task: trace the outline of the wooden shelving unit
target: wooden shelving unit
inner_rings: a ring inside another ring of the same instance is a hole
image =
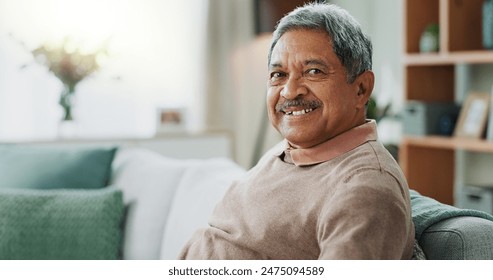
[[[404,7],[404,49],[403,60],[405,77],[404,82],[405,100],[413,100],[425,102],[453,102],[455,98],[455,64],[484,64],[493,63],[493,51],[482,49],[482,7],[484,0],[406,0]],[[401,166],[408,180],[410,187],[425,195],[432,197],[444,203],[454,205],[455,155],[456,150],[463,150],[482,153],[493,153],[493,142],[481,140],[458,139],[451,137],[440,137],[436,136],[418,137],[405,136],[401,144],[399,158]],[[436,53],[429,53],[423,54],[419,52],[419,40],[424,29],[431,23],[438,23],[440,31],[439,40],[441,49]]]
[[[402,141],[407,145],[411,145],[425,147],[444,149],[461,150],[475,152],[493,153],[493,141],[482,140],[466,139],[456,138],[452,137],[436,136],[428,136],[424,137],[416,136],[408,136]]]
[[[447,53],[427,54],[408,54],[404,56],[403,60],[404,64],[409,66],[444,65],[452,65],[461,63],[478,64],[486,64],[493,63],[493,52],[488,50],[479,50],[475,51],[459,51],[451,53]]]

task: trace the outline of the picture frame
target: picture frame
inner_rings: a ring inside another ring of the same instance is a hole
[[[187,113],[186,108],[182,107],[157,107],[156,120],[157,125],[156,132],[157,135],[161,134],[174,133],[186,132],[187,126]]]
[[[474,92],[468,93],[468,95],[462,109],[461,109],[458,120],[457,125],[454,131],[454,136],[464,138],[480,139],[484,134],[489,114],[490,108],[490,103],[491,93]]]

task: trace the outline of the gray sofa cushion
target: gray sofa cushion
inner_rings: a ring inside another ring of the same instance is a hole
[[[425,254],[427,259],[451,260],[468,259],[493,259],[493,216],[483,212],[469,209],[462,209],[443,204],[431,198],[424,196],[413,190],[410,191],[413,220],[416,232],[415,237]]]
[[[419,243],[426,255],[427,259],[450,260],[466,260],[493,259],[493,222],[482,218],[474,217],[462,216],[444,220],[426,229],[422,234]]]

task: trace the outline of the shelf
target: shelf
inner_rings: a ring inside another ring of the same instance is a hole
[[[467,139],[451,137],[437,136],[405,136],[401,142],[405,145],[410,145],[425,148],[447,149],[456,150],[462,150],[474,152],[493,153],[493,141],[473,139]]]
[[[462,73],[458,71],[456,66],[462,64],[493,64],[493,50],[484,49],[482,39],[482,7],[485,0],[404,0],[404,9],[403,51],[402,58],[404,77],[403,81],[405,102],[410,101],[416,101],[425,103],[438,102],[455,102],[457,95],[474,88],[469,85],[463,89],[461,84],[478,81],[461,81]],[[478,169],[470,166],[464,166],[463,158],[457,155],[456,151],[469,151],[468,155],[493,154],[493,141],[437,136],[405,136],[401,143],[399,151],[399,162],[410,186],[425,195],[447,204],[454,205],[457,186],[463,185],[464,174],[471,174]],[[423,32],[431,24],[439,24],[439,51],[435,53],[420,53],[420,43]],[[487,171],[481,173],[491,176],[488,180],[493,181],[493,177]],[[489,77],[483,74],[482,77],[485,81]]]
[[[450,65],[463,63],[472,64],[484,64],[493,63],[493,51],[489,50],[478,50],[476,51],[459,51],[447,53],[430,53],[424,54],[420,53],[412,54],[408,54],[404,56],[403,61],[404,64],[410,66],[419,66],[446,65]]]

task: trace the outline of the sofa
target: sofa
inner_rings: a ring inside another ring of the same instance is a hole
[[[47,190],[28,190],[0,192],[0,209],[2,205],[2,197],[6,197],[3,211],[8,211],[9,207],[16,207],[18,215],[0,219],[0,258],[63,259],[67,258],[84,259],[121,259],[140,260],[175,259],[183,245],[197,228],[207,226],[207,220],[214,207],[228,188],[231,182],[245,176],[246,171],[228,158],[192,159],[180,159],[170,158],[147,149],[128,147],[109,150],[114,152],[110,160],[105,159],[108,168],[106,183],[103,188]],[[485,213],[477,211],[459,209],[439,203],[412,190],[411,196],[418,241],[428,259],[493,259],[493,218]],[[38,247],[38,255],[14,255],[19,249]],[[27,235],[23,231],[37,229],[41,231],[52,231],[51,236],[40,236],[40,231]],[[37,243],[46,243],[49,238],[56,240],[41,248],[31,240],[38,239]],[[23,226],[11,234],[8,225],[18,226],[19,222]],[[3,165],[0,158],[0,176],[3,169],[8,171],[11,166]],[[84,178],[98,176],[85,170]],[[39,216],[36,221],[25,222],[33,215]],[[30,212],[23,214],[27,204],[32,205]],[[55,252],[49,251],[56,246],[61,247]],[[4,149],[4,154],[11,150],[12,146]],[[67,252],[66,246],[76,247]],[[78,182],[73,182],[65,185],[75,186]],[[19,237],[31,236],[28,241]],[[62,169],[72,164],[63,163]],[[2,243],[2,238],[12,241]],[[54,181],[43,185],[55,185]],[[90,212],[85,217],[83,212]],[[81,255],[74,255],[79,250]],[[73,235],[67,237],[67,232]]]

